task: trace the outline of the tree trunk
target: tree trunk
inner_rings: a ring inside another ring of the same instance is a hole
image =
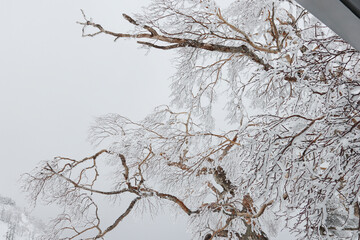
[[[255,233],[257,232],[252,231],[251,225],[250,225],[246,223],[245,224],[247,227],[247,229],[245,233],[241,235],[238,233],[235,234],[238,240],[268,240],[267,236],[266,235],[263,231],[260,231],[260,233]],[[226,229],[217,233],[216,236],[213,237],[212,233],[211,235],[210,233],[205,236],[204,240],[217,239],[217,237],[224,238],[233,239]]]
[[[252,231],[251,225],[245,223],[247,227],[247,229],[245,233],[241,235],[237,234],[238,239],[241,240],[268,240],[267,236],[266,235],[263,231],[260,231],[260,233],[255,233],[257,232]]]

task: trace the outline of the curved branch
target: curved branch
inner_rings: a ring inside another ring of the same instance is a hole
[[[135,205],[137,201],[141,199],[141,197],[138,197],[133,200],[132,201],[124,213],[116,219],[114,223],[110,226],[103,232],[97,235],[95,238],[96,239],[102,238],[104,235],[111,231],[115,228],[116,228],[119,223],[129,214]]]
[[[265,48],[255,44],[250,38],[249,35],[237,27],[225,20],[221,13],[220,9],[218,9],[218,11],[216,15],[223,23],[229,27],[234,31],[240,33],[245,38],[244,41],[246,42],[252,47],[257,50],[269,53],[275,53],[273,54],[279,53],[279,50],[274,50],[269,48]]]
[[[138,191],[137,193],[134,189],[128,188],[130,189],[123,189],[115,191],[103,191],[90,188],[79,184],[69,178],[68,178],[52,169],[50,165],[48,164],[47,163],[47,168],[43,168],[53,173],[55,175],[61,178],[70,183],[76,188],[78,188],[92,193],[96,193],[106,195],[116,195],[127,192],[130,192],[138,195]]]
[[[196,214],[200,212],[198,210],[194,211],[190,210],[184,203],[184,202],[180,200],[176,197],[172,195],[164,193],[161,193],[151,189],[140,189],[140,191],[148,192],[153,194],[154,195],[159,197],[160,198],[169,200],[173,202],[179,206],[187,215]]]
[[[262,205],[259,210],[256,214],[253,214],[241,212],[237,212],[236,215],[236,216],[241,217],[250,218],[254,219],[255,218],[259,218],[264,212],[266,208],[274,203],[274,200],[273,200],[269,201],[269,202]]]
[[[172,195],[168,194],[160,193],[156,193],[157,196],[164,199],[167,199],[175,203],[180,206],[181,209],[189,215],[196,213],[198,213],[198,211],[193,211],[188,208],[183,202],[176,197]]]

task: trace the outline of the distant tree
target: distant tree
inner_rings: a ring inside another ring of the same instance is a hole
[[[90,133],[91,142],[103,150],[81,160],[59,157],[43,163],[25,178],[25,189],[35,201],[41,196],[46,201],[64,206],[64,212],[56,218],[53,238],[66,235],[69,239],[83,239],[91,234],[90,239],[102,239],[136,208],[141,208],[147,205],[170,208],[188,215],[190,229],[194,239],[266,239],[277,231],[274,225],[283,226],[298,234],[298,238],[313,239],[355,238],[359,232],[358,203],[360,183],[360,54],[292,0],[236,0],[225,10],[220,9],[214,0],[155,0],[142,13],[133,17],[122,15],[135,29],[130,33],[121,33],[108,30],[83,14],[83,37],[93,37],[103,33],[117,39],[123,38],[136,39],[143,47],[177,51],[176,64],[177,71],[172,80],[172,102],[170,106],[161,106],[139,123],[117,114],[111,114],[98,118]],[[134,197],[125,211],[109,226],[103,226],[99,213],[100,209],[95,195],[103,195],[113,199],[128,193]],[[227,116],[224,128],[219,129],[219,105],[225,106]],[[104,177],[107,167],[101,159],[106,159],[113,171],[111,177]],[[101,179],[108,181],[107,188],[102,187]]]
[[[9,225],[8,229],[6,233],[6,240],[14,240],[15,235],[16,225],[15,223],[9,223]]]
[[[4,197],[0,195],[0,205],[3,204],[1,205],[6,205],[15,206],[16,205],[15,201],[10,198],[6,197]]]

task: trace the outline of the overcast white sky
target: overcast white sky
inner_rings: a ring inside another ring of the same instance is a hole
[[[141,6],[146,6],[149,0],[122,1],[112,0],[103,1],[85,0],[0,0],[0,112],[0,194],[15,199],[18,205],[26,207],[26,201],[19,188],[18,180],[21,174],[32,170],[39,161],[50,159],[57,155],[78,158],[83,158],[95,151],[86,140],[88,129],[94,117],[113,112],[122,114],[134,119],[140,119],[152,111],[155,106],[169,102],[169,78],[174,71],[170,61],[173,53],[153,49],[148,55],[131,40],[119,40],[115,44],[109,36],[101,36],[90,38],[81,38],[81,27],[75,22],[83,19],[79,9],[84,9],[87,14],[108,28],[119,31],[125,31],[131,27],[122,17],[121,13],[134,13],[140,11]],[[174,224],[171,218],[164,214],[154,218],[135,219],[129,218],[106,239],[157,239],[191,239],[187,233],[185,219],[179,218]],[[45,221],[55,212],[50,208],[41,208],[33,213]],[[219,0],[224,5],[231,0]]]

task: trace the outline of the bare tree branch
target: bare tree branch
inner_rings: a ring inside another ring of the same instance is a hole
[[[181,38],[176,38],[163,35],[159,35],[154,29],[148,26],[144,26],[142,27],[151,33],[149,34],[142,33],[138,34],[128,34],[118,33],[106,30],[99,24],[94,23],[88,20],[84,14],[85,22],[80,22],[78,23],[84,26],[83,33],[86,26],[91,26],[99,30],[94,34],[83,34],[84,37],[93,37],[101,33],[109,35],[114,36],[116,41],[119,38],[123,38],[148,39],[157,40],[166,43],[175,43],[175,45],[165,46],[159,46],[154,44],[141,41],[138,43],[148,46],[166,50],[171,49],[186,47],[190,47],[210,51],[214,51],[226,53],[239,53],[244,55],[248,57],[253,61],[258,64],[262,65],[266,71],[267,71],[273,68],[270,64],[264,62],[264,61],[245,45],[237,46],[227,46],[218,44],[206,43],[191,39]],[[137,25],[136,21],[127,15],[123,14],[124,18],[132,24]]]

